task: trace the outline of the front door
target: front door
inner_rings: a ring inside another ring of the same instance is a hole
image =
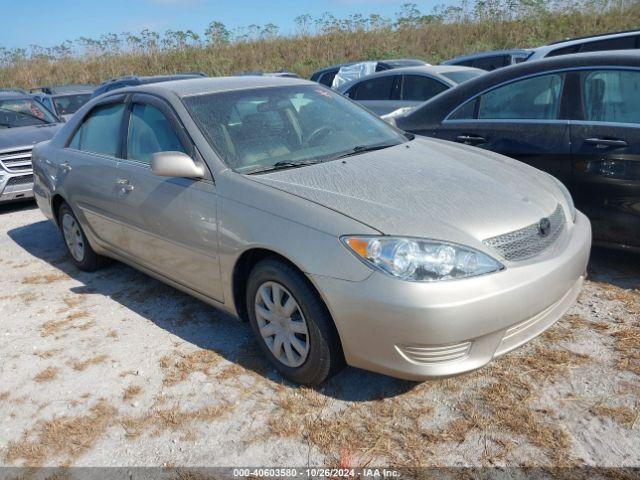
[[[571,139],[574,170],[574,198],[576,205],[591,219],[595,240],[600,243],[623,245],[640,248],[640,70],[606,70],[586,70],[580,73],[579,91],[582,102],[577,117],[571,124]]]
[[[116,182],[125,220],[125,253],[134,261],[210,298],[223,301],[218,254],[217,196],[213,178],[197,179],[160,177],[153,174],[150,165],[153,154],[162,151],[183,151],[198,160],[198,153],[180,126],[178,117],[167,105],[152,96],[136,95],[130,104],[127,131],[127,139],[122,161],[119,165]]]
[[[552,73],[515,81],[496,88],[470,100],[451,114],[441,125],[435,133],[436,137],[486,149],[514,158],[551,174],[570,187],[571,179],[570,135],[569,120],[562,119],[561,111],[563,86],[565,75],[561,73]]]

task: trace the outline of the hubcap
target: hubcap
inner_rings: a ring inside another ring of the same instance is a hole
[[[274,356],[283,364],[289,367],[298,367],[303,364],[309,354],[309,335],[305,318],[298,304],[292,294],[283,286],[275,282],[269,281],[264,283],[258,288],[255,298],[255,312],[259,330],[263,340]]]
[[[72,215],[65,213],[62,218],[63,235],[69,251],[75,260],[79,262],[83,261],[85,248],[83,237],[79,226],[76,220]]]

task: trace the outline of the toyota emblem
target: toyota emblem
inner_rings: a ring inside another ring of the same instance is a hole
[[[545,217],[540,220],[538,227],[539,232],[540,236],[544,237],[548,236],[551,230],[551,223],[549,219]]]

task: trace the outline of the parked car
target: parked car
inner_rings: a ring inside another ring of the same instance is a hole
[[[31,163],[31,153],[34,143],[50,139],[57,130],[59,119],[42,105],[25,93],[14,91],[1,91],[0,96],[0,203],[29,199],[33,197],[33,175]]]
[[[584,211],[593,223],[595,239],[599,244],[640,249],[640,53],[620,51],[570,55],[534,62],[530,62],[495,71],[461,85],[409,112],[391,119],[401,129],[418,134],[476,146],[512,157],[554,175],[567,185],[580,209]]]
[[[490,71],[517,63],[570,54],[603,51],[635,49],[640,49],[640,30],[632,30],[623,32],[609,33],[562,40],[537,48],[480,52],[475,54],[462,56],[443,62],[443,64],[469,66]]]
[[[88,272],[101,266],[103,256],[117,258],[205,301],[249,321],[264,354],[288,380],[315,385],[339,369],[342,363],[413,380],[471,371],[537,336],[561,317],[579,293],[590,250],[591,234],[588,219],[576,210],[566,189],[553,177],[500,155],[451,143],[407,136],[346,98],[318,84],[297,79],[250,76],[167,82],[128,88],[94,99],[74,116],[53,140],[35,148],[36,198],[41,210],[59,226],[74,265]]]
[[[379,72],[348,83],[340,87],[337,91],[365,106],[378,115],[384,115],[399,109],[410,109],[456,85],[485,73],[483,70],[468,67],[450,66],[422,66],[401,68]]]
[[[112,78],[104,82],[93,91],[92,98],[93,98],[110,91],[128,86],[144,85],[152,83],[156,83],[184,79],[189,79],[206,77],[205,73],[185,73],[183,74],[149,76],[134,76],[136,75]]]
[[[454,65],[471,67],[489,71],[526,61],[532,53],[531,49],[512,49],[510,50],[500,50],[480,52],[468,55],[461,56],[442,62],[442,65]]]
[[[242,76],[268,76],[277,77],[298,78],[302,78],[298,74],[291,72],[285,71],[273,72],[251,71],[239,73],[235,75]]]
[[[333,82],[336,75],[342,67],[353,65],[359,62],[351,62],[347,63],[339,64],[323,68],[313,73],[310,79],[312,81],[317,82],[329,87],[333,86]],[[422,60],[414,59],[393,59],[391,60],[386,60],[378,61],[375,70],[377,72],[397,68],[413,66],[423,66],[428,64]]]
[[[91,95],[97,86],[88,84],[74,84],[72,85],[50,86],[44,86],[31,89],[30,92],[36,99],[59,117],[67,120],[83,105],[91,98]]]

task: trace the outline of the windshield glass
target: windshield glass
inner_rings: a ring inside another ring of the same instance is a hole
[[[36,101],[31,99],[9,99],[7,100],[0,100],[0,128],[10,128],[55,123],[57,120],[52,113],[47,110],[43,105]]]
[[[389,125],[347,99],[322,86],[302,85],[298,86],[274,87],[191,96],[183,99],[184,103],[204,135],[229,167],[240,173],[252,173],[278,168],[326,161],[351,152],[363,152],[370,148],[395,145],[407,141],[403,135]]]
[[[467,70],[463,71],[451,71],[442,73],[443,76],[458,84],[479,76],[487,72],[480,70]]]
[[[74,94],[70,95],[58,96],[53,97],[53,101],[55,105],[56,110],[59,115],[65,115],[74,113],[78,110],[87,102],[91,99],[91,93],[84,93],[82,94]]]

